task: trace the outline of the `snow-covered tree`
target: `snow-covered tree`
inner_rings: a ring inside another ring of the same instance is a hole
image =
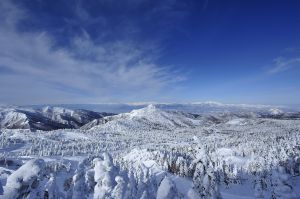
[[[125,196],[126,187],[125,182],[123,178],[119,176],[117,176],[116,175],[115,180],[117,184],[114,188],[112,192],[112,198],[117,199],[123,199],[127,196]]]
[[[175,184],[172,181],[169,177],[165,176],[163,180],[161,182],[158,188],[157,193],[156,199],[176,199],[177,197],[177,192]]]
[[[56,176],[52,173],[51,172],[50,177],[48,181],[45,186],[44,198],[53,199],[59,199],[63,197],[63,194],[60,193],[58,185],[56,183]]]
[[[30,195],[31,198],[37,197],[41,194],[37,188],[38,188],[40,180],[41,180],[42,174],[44,171],[45,164],[44,160],[40,159],[34,159],[27,162],[17,170],[10,175],[7,179],[7,182],[5,187],[4,192],[5,197],[9,199],[20,198],[25,198]]]
[[[293,188],[290,183],[290,174],[289,176],[286,172],[286,168],[282,167],[284,166],[279,166],[278,169],[273,171],[272,181],[273,185],[273,189],[272,196],[274,199],[296,199],[296,197]]]

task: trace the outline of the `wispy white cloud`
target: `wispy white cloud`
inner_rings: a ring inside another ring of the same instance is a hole
[[[159,65],[156,56],[152,56],[154,49],[137,44],[133,41],[129,40],[109,41],[102,44],[98,44],[92,40],[87,32],[83,29],[80,37],[78,36],[71,39],[71,47],[62,47],[56,46],[54,38],[46,32],[32,32],[28,33],[18,31],[17,27],[20,20],[29,17],[23,9],[7,1],[2,1],[0,4],[0,70],[8,72],[0,74],[0,90],[1,94],[0,101],[7,103],[10,99],[14,103],[82,103],[106,101],[117,99],[126,101],[139,97],[139,100],[148,100],[157,95],[173,84],[185,78],[180,76],[172,68]],[[81,18],[89,18],[88,14],[80,10]]]
[[[300,57],[289,58],[279,57],[275,59],[274,60],[274,65],[268,72],[271,74],[273,74],[285,71],[291,68],[295,67],[300,66]]]

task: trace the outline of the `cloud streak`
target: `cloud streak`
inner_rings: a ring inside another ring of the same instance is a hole
[[[134,41],[126,39],[109,41],[100,44],[94,41],[86,30],[82,28],[82,33],[70,39],[70,46],[66,47],[62,46],[57,46],[55,39],[47,31],[31,32],[22,32],[18,30],[18,25],[22,19],[29,17],[25,10],[7,1],[0,2],[0,10],[1,16],[0,27],[0,90],[1,94],[0,101],[21,104],[48,103],[93,103],[113,100],[130,101],[139,97],[139,100],[147,100],[162,93],[169,87],[177,83],[183,79],[179,74],[170,67],[161,66],[158,62],[157,56],[155,56],[156,48],[145,46],[138,44]],[[82,18],[87,18],[90,16],[82,10],[79,10]]]
[[[274,74],[286,71],[287,70],[294,67],[300,66],[300,58],[290,58],[288,59],[283,57],[279,57],[274,60],[275,64],[275,66],[267,72],[269,72],[269,74]]]

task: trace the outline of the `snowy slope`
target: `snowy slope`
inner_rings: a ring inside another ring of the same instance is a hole
[[[194,127],[202,124],[200,120],[197,119],[196,115],[191,114],[178,111],[168,111],[162,110],[151,104],[147,106],[147,107],[131,111],[130,113],[123,113],[118,115],[106,117],[93,121],[83,126],[82,129],[92,129],[90,128],[99,129],[121,130],[125,131],[130,129],[141,130],[167,129],[166,130],[183,127]]]
[[[15,108],[2,108],[0,111],[0,127],[10,129],[20,129],[43,130],[50,130],[66,128],[78,128],[87,123],[95,119],[101,118],[111,114],[103,113],[97,113],[92,111],[82,110],[73,110],[57,107],[47,107],[35,109],[29,108],[13,107]]]
[[[41,113],[43,116],[48,118],[59,123],[70,126],[74,128],[77,128],[89,122],[94,119],[101,118],[105,116],[111,115],[112,114],[104,113],[99,113],[91,111],[85,110],[80,109],[74,110],[58,107],[50,107],[48,106],[41,109],[38,109],[37,112]]]

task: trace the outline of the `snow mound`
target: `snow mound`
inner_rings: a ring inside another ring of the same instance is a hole
[[[4,192],[5,198],[9,199],[12,198],[24,198],[30,193],[30,189],[32,189],[36,188],[39,182],[38,178],[42,173],[45,166],[45,163],[43,159],[32,159],[34,160],[29,160],[29,161],[14,172],[8,177],[6,186],[4,188]]]

